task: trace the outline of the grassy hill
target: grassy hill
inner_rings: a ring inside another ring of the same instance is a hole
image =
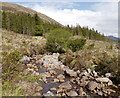
[[[29,8],[27,8],[23,6],[15,4],[4,2],[0,2],[3,4],[0,5],[3,11],[10,11],[15,13],[19,13],[23,12],[28,13],[32,15],[33,15],[37,13],[38,15],[43,21],[52,23],[57,24],[61,24],[59,23],[53,19],[41,13],[35,11]]]

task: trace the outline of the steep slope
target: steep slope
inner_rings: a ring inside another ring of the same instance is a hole
[[[61,24],[59,23],[53,19],[41,13],[39,13],[33,10],[29,8],[27,8],[23,6],[15,4],[5,2],[1,2],[0,7],[2,7],[2,10],[6,11],[10,11],[15,13],[19,12],[23,12],[28,13],[32,15],[36,14],[37,13],[38,15],[43,21],[52,23],[57,24]]]

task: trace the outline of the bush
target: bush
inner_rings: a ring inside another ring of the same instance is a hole
[[[106,73],[112,73],[112,75],[117,76],[118,75],[119,77],[120,67],[119,65],[120,61],[119,62],[118,57],[111,57],[108,55],[104,55],[103,57],[99,58],[100,60],[99,64],[97,64],[99,65],[95,67],[95,70],[100,72],[100,73],[104,75]]]
[[[35,28],[35,32],[31,35],[36,36],[42,36],[44,31],[44,29],[42,25],[36,25]]]
[[[7,52],[3,52],[3,56],[2,63],[3,64],[2,69],[2,74],[3,72],[2,76],[2,79],[5,80],[10,80],[17,74],[18,74],[17,66],[20,65],[19,61],[21,58],[20,52],[16,50],[13,51],[9,53]]]
[[[65,52],[65,50],[67,47],[66,48],[67,44],[67,40],[68,42],[70,35],[71,37],[71,33],[70,33],[67,31],[63,29],[56,29],[51,31],[47,34],[49,34],[47,38],[47,41],[46,46],[48,50],[48,51],[53,52],[57,52],[61,53]]]
[[[74,52],[79,50],[82,49],[86,42],[86,39],[76,39],[72,40],[69,40],[68,44],[68,48],[69,48]]]

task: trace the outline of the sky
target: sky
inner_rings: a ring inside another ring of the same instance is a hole
[[[84,0],[84,2],[81,2],[81,0],[73,0],[75,1],[70,0],[69,2],[66,0],[62,1],[64,0],[59,1],[57,0],[52,0],[55,2],[48,2],[48,0],[46,0],[43,2],[37,2],[36,0],[29,2],[25,1],[27,2],[16,2],[17,0],[14,2],[15,1],[11,0],[12,1],[15,3],[31,8],[48,16],[52,18],[57,21],[63,25],[67,25],[67,24],[71,25],[76,26],[76,24],[78,24],[83,27],[84,26],[88,26],[89,28],[93,28],[97,30],[106,36],[111,35],[117,37],[118,37],[118,2],[115,2],[118,0],[93,0],[91,3],[90,0]],[[7,1],[10,2],[9,0]]]

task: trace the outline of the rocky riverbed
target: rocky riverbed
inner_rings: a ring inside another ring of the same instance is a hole
[[[53,53],[53,54],[35,55],[31,57],[24,56],[20,61],[27,66],[27,70],[26,68],[25,73],[27,76],[28,74],[37,76],[41,76],[41,78],[33,84],[32,83],[20,82],[19,81],[19,85],[25,86],[29,88],[28,91],[32,96],[109,96],[116,95],[117,91],[119,88],[119,86],[116,86],[110,79],[111,74],[110,73],[106,73],[106,75],[101,75],[97,72],[93,70],[89,69],[83,69],[82,71],[78,70],[74,70],[69,68],[69,67],[64,65],[61,61],[58,60],[60,54],[58,53]],[[40,86],[34,86],[34,84],[40,84]],[[27,86],[28,84],[29,86],[29,87]],[[31,90],[32,89],[34,90]]]

